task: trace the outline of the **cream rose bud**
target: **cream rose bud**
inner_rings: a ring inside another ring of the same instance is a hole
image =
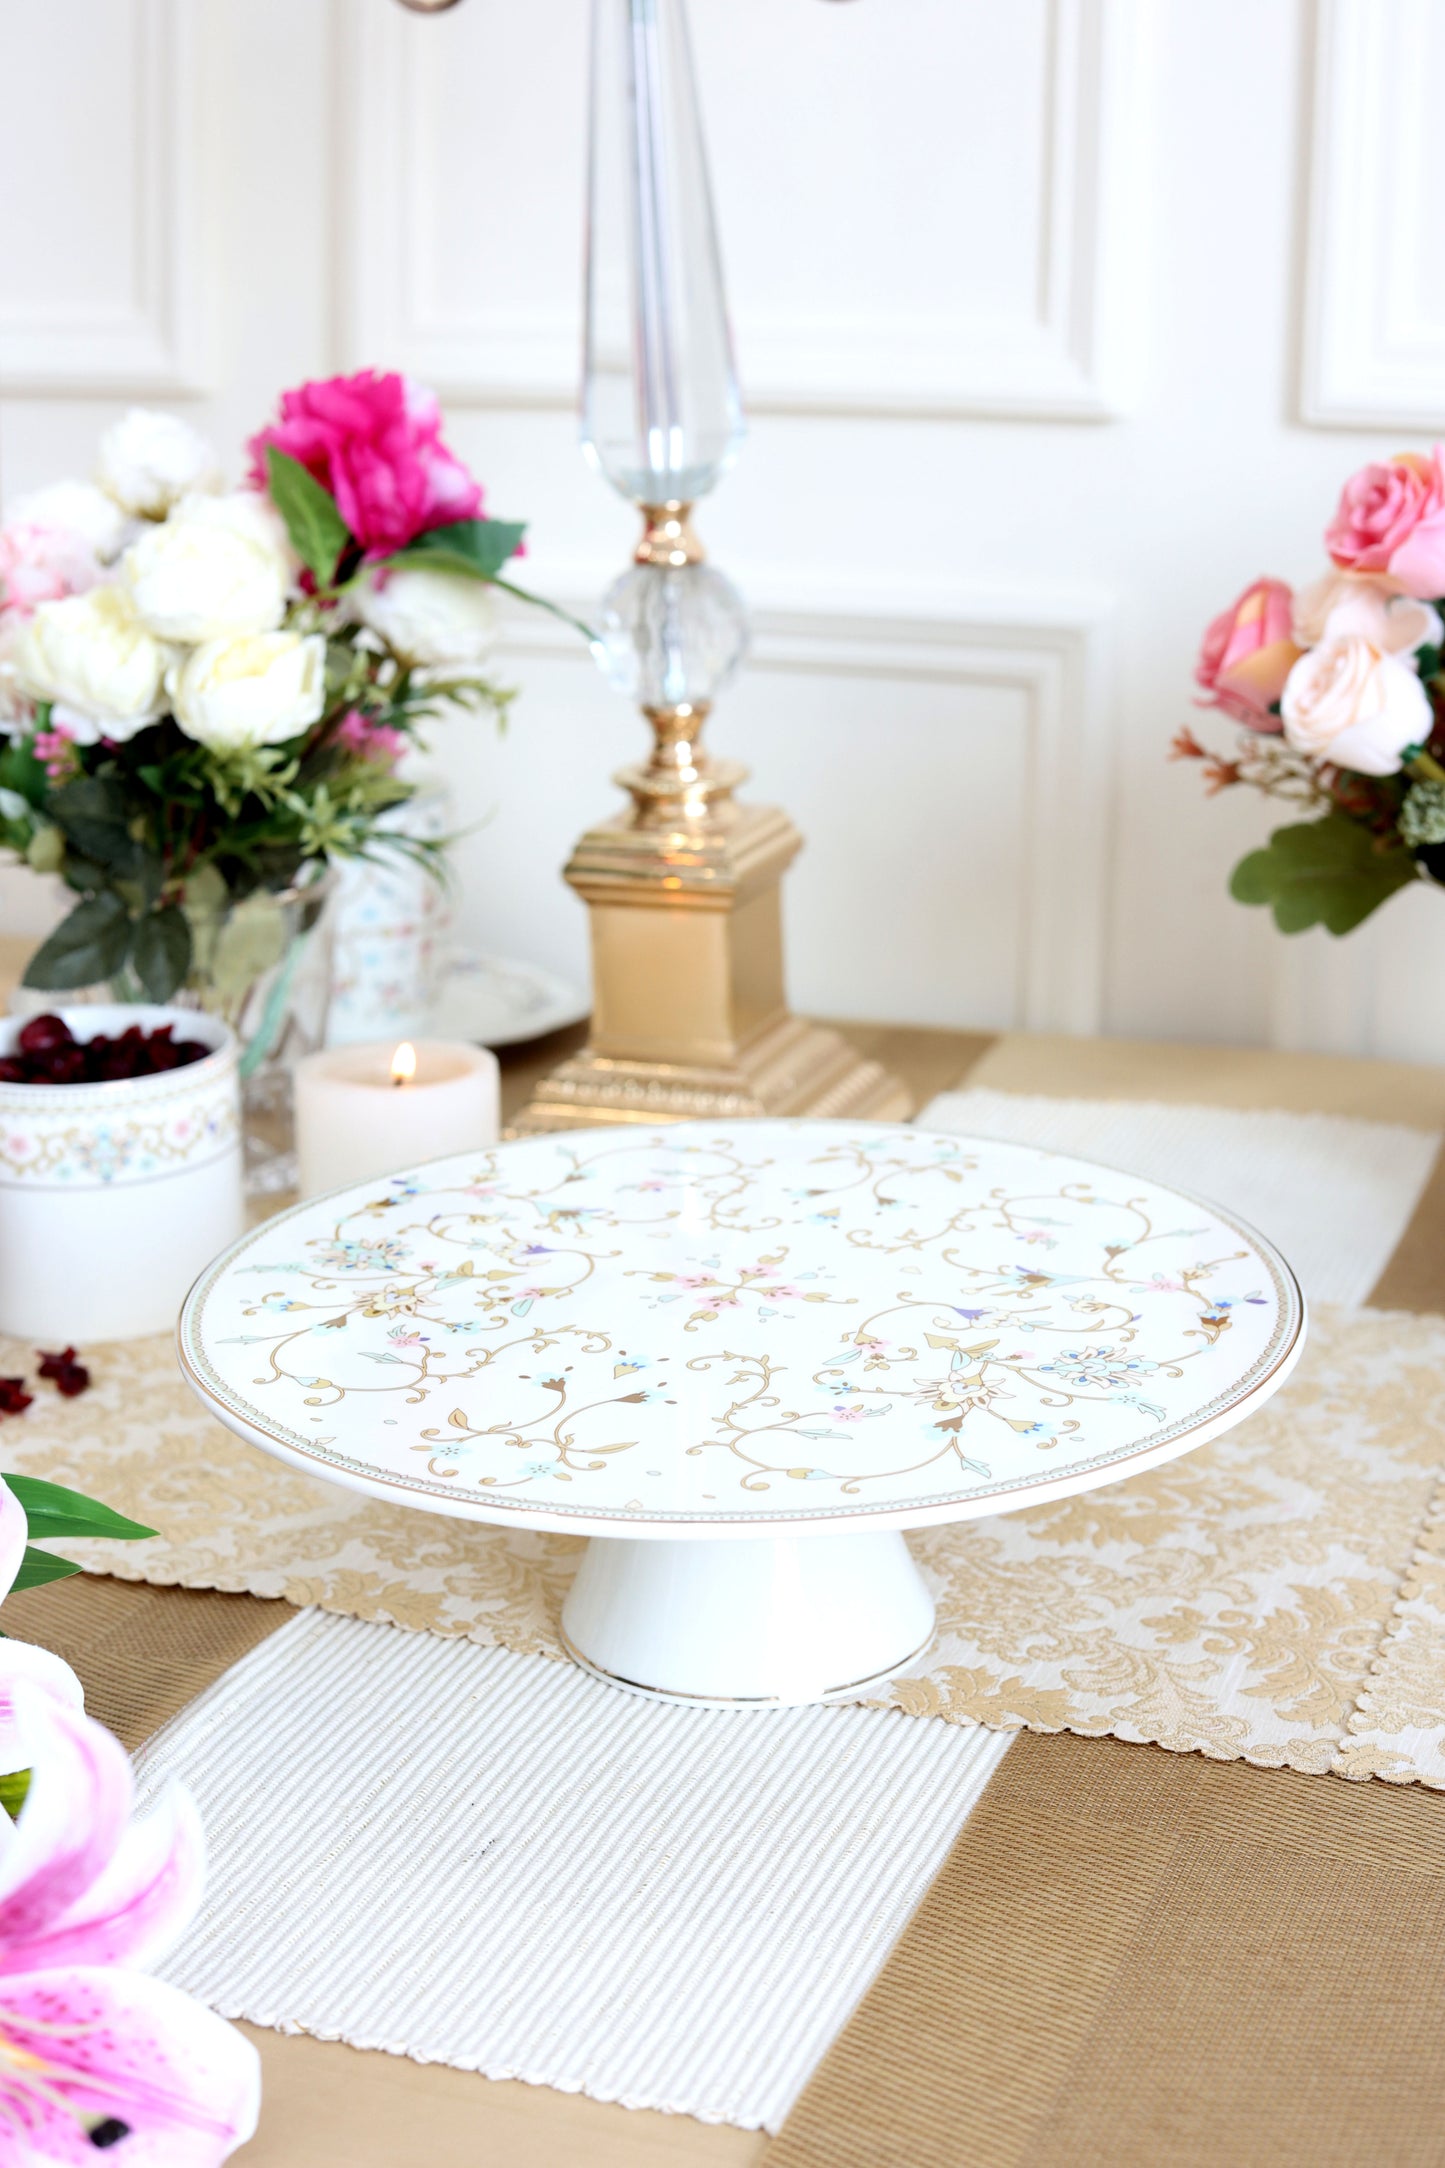
[[[166,651],[137,617],[124,590],[108,584],[82,594],[40,604],[20,634],[10,659],[16,684],[29,699],[53,702],[53,720],[66,723],[80,743],[93,743],[102,736],[123,742],[161,714]]]
[[[278,521],[251,491],[226,497],[185,499],[165,522],[148,527],[125,555],[122,575],[138,614],[158,637],[190,645],[231,635],[274,630],[282,622],[292,570]]]
[[[244,748],[281,743],[309,729],[322,716],[325,700],[325,639],[321,634],[301,635],[292,631],[272,631],[206,642],[169,670],[166,681],[175,717],[182,731],[221,755]]]
[[[129,513],[159,518],[184,496],[193,492],[219,490],[223,478],[213,448],[192,426],[176,415],[134,408],[102,435],[95,478],[102,489]]]
[[[128,537],[131,526],[119,505],[93,484],[76,480],[64,480],[22,496],[5,507],[5,527],[21,526],[76,537],[99,563],[108,564],[118,556]]]
[[[1442,637],[1442,620],[1433,605],[1399,593],[1387,577],[1333,570],[1294,596],[1294,637],[1304,648],[1356,632],[1383,653],[1405,656],[1422,645],[1439,643]]]
[[[362,622],[406,661],[421,666],[466,666],[478,663],[496,643],[498,613],[491,585],[466,574],[397,565],[371,575],[358,591],[353,605]]]
[[[1432,708],[1413,665],[1381,652],[1366,637],[1351,633],[1330,639],[1301,657],[1292,670],[1280,698],[1285,740],[1297,750],[1363,774],[1382,776],[1399,772],[1405,747],[1426,741],[1432,727]]]

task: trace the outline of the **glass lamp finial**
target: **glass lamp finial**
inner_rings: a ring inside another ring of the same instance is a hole
[[[588,456],[619,492],[641,506],[688,503],[710,490],[735,455],[744,433],[685,9],[685,0],[594,0],[582,441]]]

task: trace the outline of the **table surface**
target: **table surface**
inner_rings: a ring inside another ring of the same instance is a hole
[[[181,1317],[181,1363],[194,1390],[236,1432],[293,1464],[390,1501],[471,1518],[582,1533],[689,1537],[926,1525],[1065,1496],[1161,1463],[1228,1428],[1281,1384],[1301,1346],[1302,1304],[1291,1272],[1266,1241],[1227,1215],[1140,1177],[1027,1146],[851,1122],[755,1120],[541,1136],[456,1156],[296,1205],[251,1232],[197,1284]]]
[[[1378,1832],[1358,1825],[1367,1808],[1418,1828],[1408,1859],[1416,1867],[1439,1854],[1433,1794],[1211,1764],[1151,1747],[1026,1735],[992,1787],[1004,1815],[1015,1805],[1037,1823],[1036,1804],[1009,1773],[1056,1766],[1072,1797],[1109,1804],[1125,1775],[1147,1791],[1146,1809],[1116,1838],[1092,1828],[1082,1868],[1110,1899],[1109,1926],[1129,1914],[1138,1855],[1149,1851],[1182,1783],[1227,1789],[1231,1813],[1213,1848],[1190,1860],[1180,1891],[1194,1910],[1173,1941],[1139,1962],[1140,1989],[1164,2006],[1183,1997],[1207,2046],[1208,2083],[1177,2073],[1169,2126],[1135,2129],[1129,2101],[1112,2096],[1119,2158],[1217,2160],[1218,2101],[1235,2087],[1260,2116],[1234,2159],[1273,2158],[1276,2116],[1245,2083],[1263,2070],[1321,2104],[1304,2159],[1348,2138],[1340,2122],[1349,2084],[1335,2081],[1316,2006],[1322,1998],[1342,2012],[1355,2045],[1393,2036],[1404,1990],[1413,2005],[1429,1974],[1380,1970],[1379,1947],[1423,1911],[1413,1902],[1393,1926],[1380,1910]],[[264,2061],[266,2108],[260,2135],[236,2157],[248,2168],[419,2168],[434,2162],[497,2160],[518,2168],[582,2161],[595,2168],[757,2168],[769,2146],[765,2136],[475,2075],[248,2026]],[[841,1025],[851,1042],[905,1079],[920,1105],[962,1079],[1006,1091],[1325,1113],[1445,1129],[1445,1068],[1232,1047]],[[998,2160],[1016,2161],[1035,2106],[1027,2075],[1036,2067],[1039,2013],[1066,1984],[1086,2023],[1094,2005],[1071,1988],[1102,1961],[1093,1941],[1075,1948],[1040,1900],[1055,1862],[1030,1860],[1024,1884],[1000,1888],[993,1913],[1000,1937],[979,1953],[990,1969],[1005,1950],[1028,1989],[996,2029],[991,2087],[1018,2125]],[[1345,1897],[1315,1878],[1302,1896],[1297,1873],[1269,1916],[1275,1941],[1293,1921],[1303,1939],[1294,1980],[1315,1988],[1314,2004],[1275,1985],[1266,2013],[1239,1997],[1246,1975],[1262,1993],[1279,1975],[1259,1962],[1258,1909],[1229,1879],[1237,1858],[1251,1859],[1249,1805],[1256,1818],[1341,1860]],[[1445,1163],[1441,1164],[1372,1300],[1376,1305],[1445,1313]],[[574,1030],[503,1056],[503,1110],[515,1113],[535,1083],[585,1036]],[[1373,1920],[1370,1963],[1354,1943],[1336,1946],[1351,1890]],[[0,940],[0,986],[17,975],[31,943]],[[155,1589],[156,1603],[250,1602]],[[1170,1951],[1191,1967],[1189,1996],[1168,1973]],[[1264,2016],[1275,2060],[1260,2057]],[[1353,2123],[1365,2152],[1373,2120]],[[19,1618],[19,1631],[44,1640],[42,1628]],[[997,1867],[991,1852],[977,1866],[988,1877]],[[1427,2137],[1412,2158],[1434,2157]],[[52,1592],[11,1599],[19,1608]]]

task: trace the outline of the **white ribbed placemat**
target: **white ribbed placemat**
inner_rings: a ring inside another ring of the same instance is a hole
[[[161,1733],[140,1760],[143,1803],[174,1772],[198,1797],[211,1850],[204,1910],[163,1973],[229,2017],[741,2127],[774,2129],[878,1968],[1008,1745],[1008,1735],[846,1705],[738,1713],[676,1708],[624,1694],[563,1663],[306,1611],[235,1666]]]
[[[1439,1133],[1337,1116],[1265,1110],[1242,1111],[1198,1105],[1047,1098],[977,1088],[938,1096],[916,1119],[919,1127],[1038,1145],[1102,1162],[1177,1187],[1237,1212],[1275,1243],[1292,1265],[1309,1300],[1363,1304],[1402,1235],[1430,1173],[1440,1142]]]

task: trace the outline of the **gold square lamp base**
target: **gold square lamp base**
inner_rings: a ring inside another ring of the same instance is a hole
[[[731,793],[745,772],[732,764],[707,764],[695,745],[701,712],[650,714],[659,743],[649,766],[625,770],[617,779],[633,794],[634,807],[584,834],[565,869],[565,877],[589,907],[594,988],[590,1043],[542,1081],[511,1133],[714,1118],[799,1115],[905,1120],[913,1110],[910,1095],[879,1064],[859,1057],[837,1033],[789,1014],[785,997],[779,881],[803,840],[781,809],[735,803]]]

